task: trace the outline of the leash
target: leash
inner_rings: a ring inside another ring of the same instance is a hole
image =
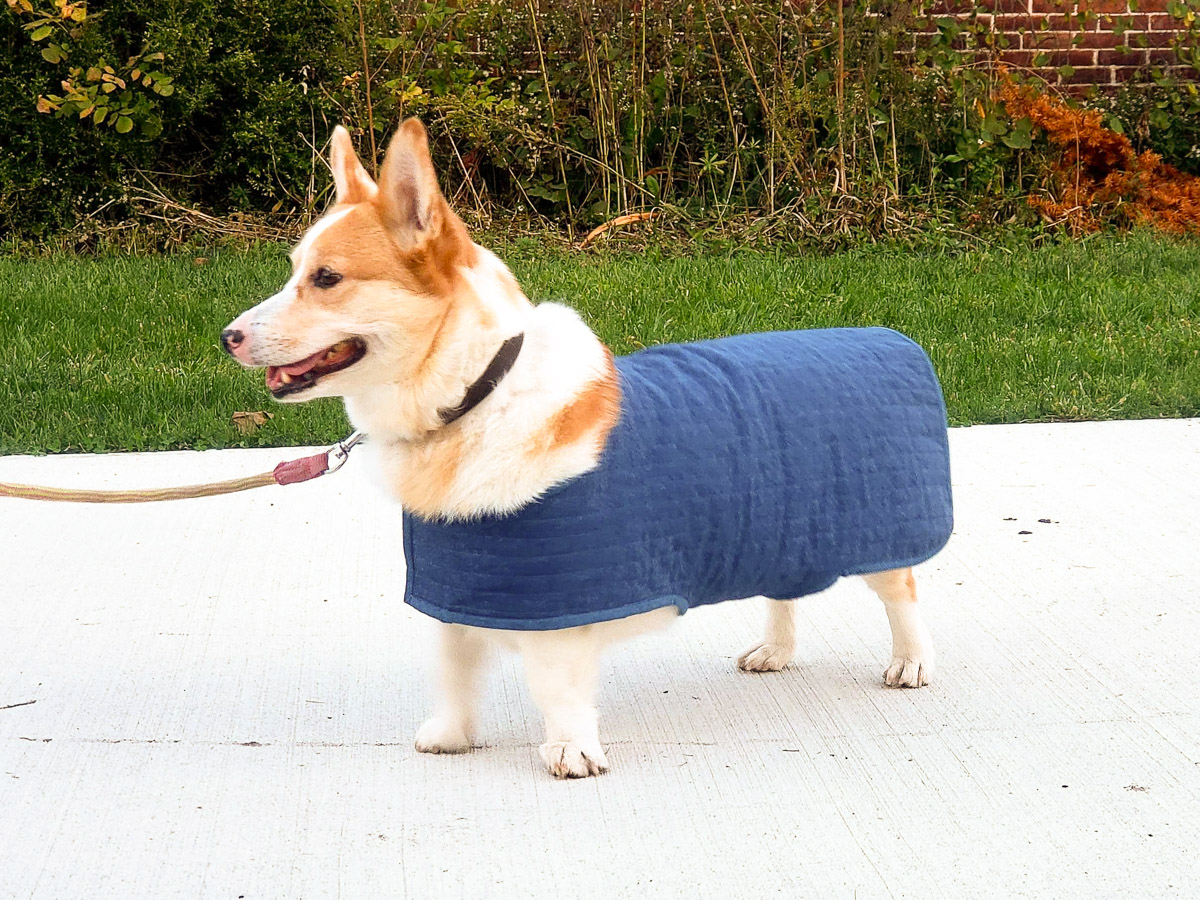
[[[344,440],[317,454],[279,463],[272,471],[246,477],[216,482],[178,487],[140,490],[81,490],[0,482],[0,497],[48,501],[94,503],[133,503],[188,499],[226,494],[258,488],[273,484],[285,485],[305,482],[339,470],[347,461],[350,451],[366,437],[362,432],[356,432]]]

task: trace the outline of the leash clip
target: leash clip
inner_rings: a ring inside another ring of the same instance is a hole
[[[351,450],[367,436],[363,432],[356,431],[347,438],[331,447],[326,453],[327,467],[324,474],[328,474],[338,471],[347,461]]]

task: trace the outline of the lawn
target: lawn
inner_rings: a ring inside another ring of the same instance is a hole
[[[641,346],[757,330],[879,324],[905,331],[929,350],[943,383],[952,424],[1200,415],[1200,244],[1137,234],[1013,252],[1002,250],[938,257],[897,250],[876,250],[825,257],[739,255],[723,257],[657,259],[631,256],[552,253],[519,256],[511,264],[531,298],[563,300],[577,307],[616,353],[627,353]],[[0,333],[5,361],[0,367],[0,453],[164,449],[325,443],[342,436],[348,427],[339,402],[324,400],[298,406],[278,406],[269,399],[261,373],[244,371],[218,351],[217,333],[235,314],[275,291],[288,275],[285,247],[244,252],[220,251],[200,265],[192,257],[0,259]],[[243,436],[231,421],[234,412],[269,410],[276,415],[254,433]]]

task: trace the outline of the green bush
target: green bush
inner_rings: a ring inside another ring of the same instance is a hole
[[[216,213],[268,211],[281,202],[299,207],[314,202],[308,186],[321,167],[306,142],[321,141],[331,126],[328,87],[341,77],[343,50],[349,46],[344,11],[338,5],[291,0],[149,4],[117,0],[92,7],[85,22],[74,24],[75,36],[54,34],[35,42],[26,26],[36,21],[35,13],[0,12],[0,130],[7,136],[0,157],[0,232],[37,235],[65,229],[107,204],[102,217],[112,221],[133,216],[131,197],[153,185],[180,200]],[[106,67],[120,76],[132,95],[130,129],[123,131],[115,115],[100,123],[77,115],[80,106],[38,113],[39,98],[64,99],[64,79],[87,88],[98,80],[87,77]],[[128,78],[131,70],[145,78],[145,70],[126,65],[132,58],[158,56],[151,64],[169,80],[169,90],[157,93]],[[61,59],[48,59],[44,51],[52,43],[67,54]],[[61,11],[65,0],[37,0]]]
[[[932,18],[925,0],[855,0],[851,3],[750,0],[558,0],[361,0],[200,0],[183,4],[9,0],[0,15],[0,128],[7,137],[0,158],[0,232],[35,237],[172,213],[164,198],[212,214],[301,223],[324,206],[329,180],[319,155],[335,122],[348,124],[370,166],[401,115],[420,115],[427,123],[446,184],[457,205],[485,216],[544,216],[573,227],[589,227],[625,212],[656,207],[697,225],[735,221],[764,234],[903,234],[940,215],[964,223],[1036,220],[1022,199],[1037,182],[1040,149],[1028,129],[1004,119],[992,100],[1001,72],[990,55],[1004,47],[983,7],[956,17]],[[1158,77],[1166,102],[1133,92],[1111,108],[1113,121],[1135,123],[1166,161],[1196,172],[1196,94],[1182,83]],[[1200,61],[1193,29],[1183,33],[1179,59]],[[1183,22],[1200,0],[1171,0]],[[1080,13],[1081,29],[1096,16]]]

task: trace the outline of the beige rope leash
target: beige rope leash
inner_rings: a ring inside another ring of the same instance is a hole
[[[132,503],[177,500],[220,495],[249,490],[273,484],[285,485],[304,482],[338,470],[344,465],[351,449],[363,439],[364,435],[356,432],[346,439],[318,454],[280,463],[272,471],[245,477],[203,484],[142,490],[101,490],[61,488],[0,482],[0,497],[47,501],[91,503]]]

